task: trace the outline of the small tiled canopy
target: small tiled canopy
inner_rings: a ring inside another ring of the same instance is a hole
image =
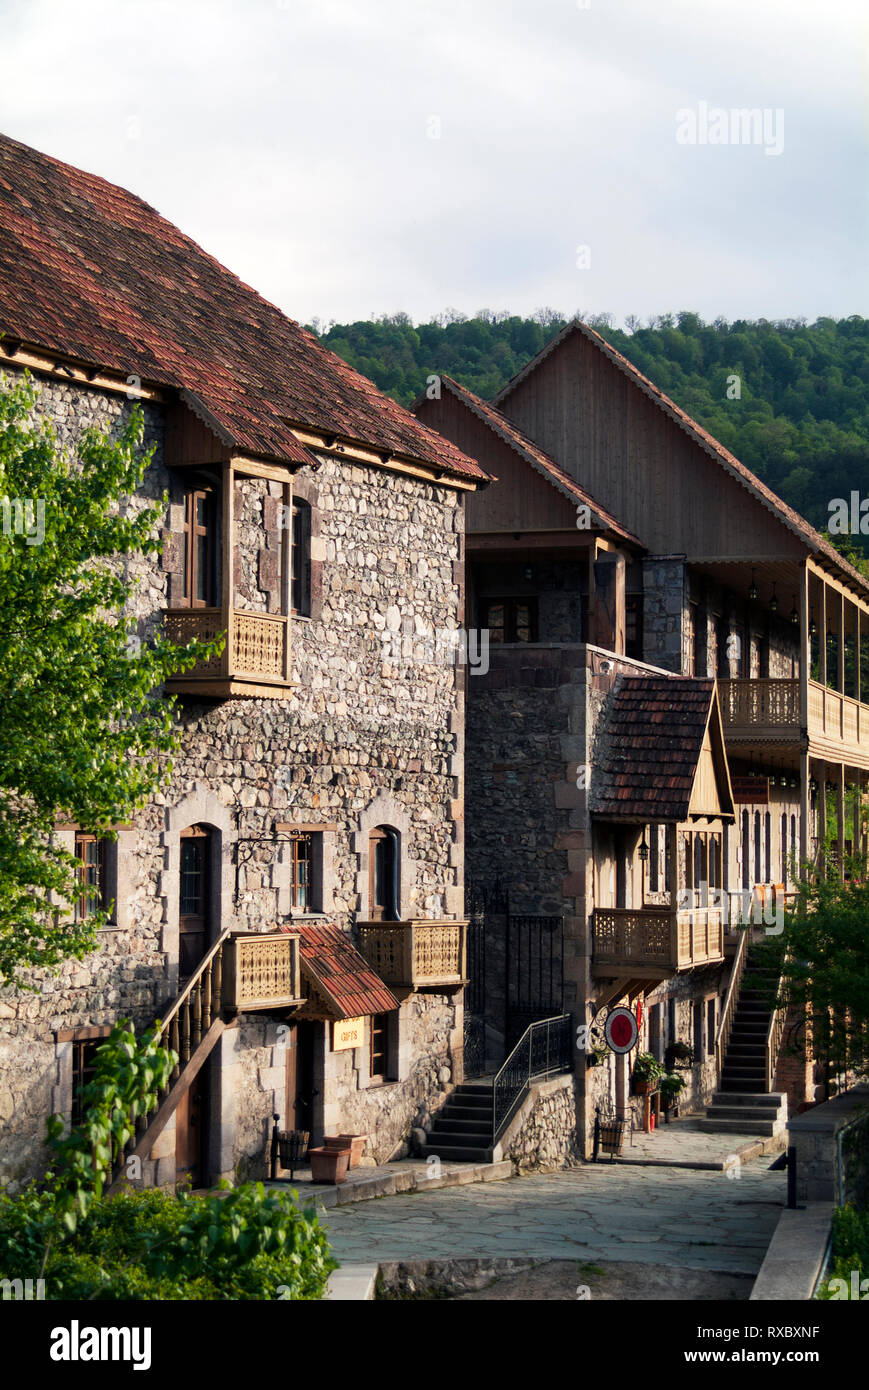
[[[705,752],[712,760],[721,814],[732,818],[733,804],[715,683],[712,679],[620,675],[610,696],[600,740],[600,757],[592,772],[589,807],[596,817],[626,819],[645,823],[686,821],[690,814],[697,771]]]
[[[298,932],[300,936],[300,962],[305,991],[309,1001],[300,1011],[299,1017],[324,1017],[336,1020],[383,1013],[399,1008],[399,1002],[354,946],[347,932],[334,925],[284,924],[280,929],[285,932]]]

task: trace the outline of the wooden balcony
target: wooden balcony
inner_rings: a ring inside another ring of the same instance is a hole
[[[800,683],[798,679],[740,679],[718,681],[725,735],[729,741],[800,745],[805,742],[803,730],[807,731],[809,751],[820,757],[827,756],[833,761],[854,761],[860,766],[869,767],[869,706],[813,680],[808,681],[808,709],[804,716],[800,707]]]
[[[302,1004],[299,945],[299,934],[277,933],[262,934],[241,932],[231,934],[225,945],[223,1004],[229,1011],[243,1012],[292,1008]]]
[[[440,988],[451,989],[463,986],[466,982],[467,921],[414,919],[402,922],[365,921],[357,923],[360,950],[379,977],[395,991],[408,993],[425,988]]]
[[[720,907],[690,908],[674,911],[667,907],[646,907],[641,909],[599,908],[594,913],[593,969],[595,974],[606,976],[627,972],[638,978],[661,978],[695,966],[724,961],[724,914]]]
[[[206,695],[261,694],[274,697],[289,694],[290,632],[287,616],[251,612],[244,610],[210,607],[169,609],[164,613],[164,629],[168,638],[182,646],[193,639],[208,640],[223,632],[228,635],[222,655],[197,664],[191,670],[180,672],[167,683],[169,693],[189,693]]]

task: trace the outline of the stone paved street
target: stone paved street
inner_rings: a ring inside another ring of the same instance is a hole
[[[383,1198],[325,1212],[323,1217],[338,1259],[349,1262],[454,1259],[485,1257],[629,1261],[665,1267],[753,1274],[758,1270],[785,1200],[785,1174],[769,1171],[769,1155],[744,1164],[737,1179],[720,1172],[650,1166],[586,1165],[578,1169],[450,1189]]]

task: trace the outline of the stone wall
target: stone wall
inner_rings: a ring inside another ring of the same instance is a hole
[[[643,616],[643,658],[648,663],[678,673],[682,671],[684,637],[683,624],[687,607],[685,590],[686,582],[684,556],[653,556],[643,560],[644,611]]]
[[[523,1104],[503,1135],[496,1149],[495,1158],[509,1158],[517,1174],[558,1169],[574,1165],[577,1160],[577,1114],[573,1077],[567,1076],[533,1085]]]
[[[350,929],[357,915],[367,916],[367,844],[359,842],[362,823],[402,823],[402,917],[460,915],[463,903],[461,700],[455,666],[384,658],[382,635],[407,621],[454,629],[461,623],[462,509],[453,490],[399,474],[367,470],[329,456],[302,470],[303,485],[317,507],[316,545],[323,599],[316,619],[296,618],[292,626],[292,693],[290,699],[183,700],[178,709],[181,743],[171,780],[143,809],[118,843],[116,895],[123,900],[123,927],[100,934],[100,949],[83,962],[67,963],[57,977],[35,976],[36,993],[0,991],[0,1119],[4,1119],[0,1175],[18,1177],[40,1168],[44,1118],[51,1108],[67,1109],[60,1032],[131,1017],[138,1030],[150,1022],[177,988],[179,835],[185,825],[206,823],[218,842],[214,881],[221,927],[268,929],[288,917],[289,857],[272,833],[276,821],[334,825],[323,837],[322,919]],[[385,1126],[379,1153],[403,1137],[420,1107],[436,1102],[455,1047],[458,1001],[413,1007],[399,1088],[388,1100],[388,1087],[354,1092],[346,1123],[368,1130]],[[259,1165],[278,1087],[273,1021],[246,1019],[236,1033],[238,1106],[232,1159],[220,1139],[219,1170]],[[238,479],[239,547],[234,574],[237,603],[261,611],[269,607],[276,565],[262,562],[271,545],[261,528],[279,502],[271,483]],[[43,380],[38,411],[54,422],[62,445],[70,450],[87,424],[116,426],[131,407],[123,395]],[[168,571],[154,558],[127,561],[129,572],[140,580],[132,606],[143,638],[153,631],[168,600]],[[162,407],[146,403],[147,441],[157,446],[141,495],[159,499],[174,481],[164,461]],[[227,1095],[221,1097],[222,1130],[231,1131]],[[177,503],[171,506],[166,525],[177,531]],[[246,841],[245,855],[236,863],[237,840]]]

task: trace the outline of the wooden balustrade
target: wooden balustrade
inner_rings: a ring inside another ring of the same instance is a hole
[[[374,970],[386,984],[402,989],[413,990],[428,987],[457,987],[467,983],[467,921],[414,919],[402,922],[365,921],[357,923],[361,951]]]
[[[299,944],[299,935],[280,932],[267,934],[247,933],[233,933],[225,947],[226,965],[225,1008],[241,1012],[293,1007],[302,1004]]]
[[[675,911],[667,907],[646,907],[641,909],[599,908],[594,911],[594,966],[597,973],[604,974],[613,968],[629,968],[641,977],[658,973],[669,974],[701,964],[721,962],[724,958],[724,914],[720,907],[687,908]]]
[[[799,741],[803,728],[808,730],[810,750],[846,761],[849,752],[862,754],[861,763],[869,756],[869,706],[813,680],[808,680],[808,708],[804,716],[800,707],[799,679],[726,679],[718,682],[724,728],[726,736],[751,741],[782,741],[785,737]]]
[[[169,609],[164,614],[164,631],[172,641],[184,646],[193,639],[210,640],[222,632],[229,635],[222,655],[198,663],[189,671],[180,673],[167,683],[170,688],[224,680],[284,685],[288,680],[289,658],[289,624],[286,616],[214,607],[193,609]]]

